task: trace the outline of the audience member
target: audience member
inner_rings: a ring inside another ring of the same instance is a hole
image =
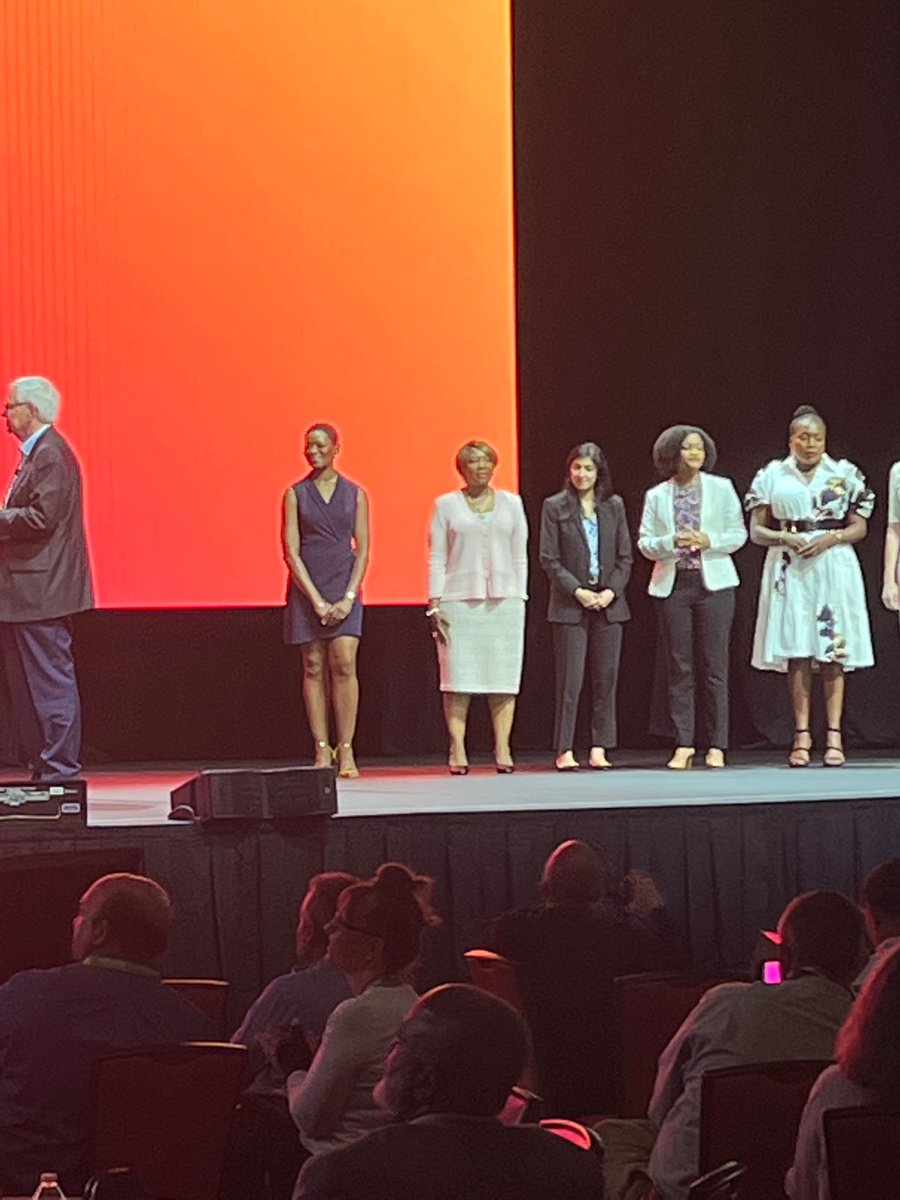
[[[0,1187],[5,1195],[32,1194],[42,1171],[56,1170],[63,1190],[71,1195],[80,1193],[92,1167],[93,1070],[99,1058],[119,1050],[210,1038],[213,1034],[206,1018],[177,992],[163,984],[154,965],[166,949],[173,916],[169,898],[160,884],[140,875],[112,874],[99,879],[84,893],[73,924],[72,951],[75,962],[64,967],[19,972],[0,988]]]
[[[652,1182],[665,1200],[687,1200],[689,1183],[697,1176],[701,1081],[704,1073],[712,1069],[764,1061],[832,1058],[837,1033],[854,1000],[851,985],[865,957],[863,921],[860,912],[847,898],[835,892],[815,891],[796,897],[785,909],[778,926],[783,939],[779,948],[785,983],[727,983],[713,988],[699,1001],[661,1055],[647,1121],[607,1121],[598,1127],[606,1148],[604,1167],[610,1200],[636,1200],[649,1194]]]
[[[868,935],[874,951],[857,980],[857,987],[861,986],[880,961],[900,943],[900,859],[893,859],[882,863],[873,869],[864,880],[860,892],[860,902]]]
[[[878,1106],[900,1108],[900,948],[896,947],[888,954],[883,956],[868,979],[838,1035],[836,1050],[837,1063],[824,1071],[812,1088],[801,1119],[793,1165],[787,1175],[785,1190],[792,1200],[830,1200],[822,1118],[825,1110],[858,1106]]]
[[[339,897],[347,887],[360,882],[355,876],[342,872],[325,872],[312,877],[300,907],[296,932],[296,964],[293,970],[272,980],[250,1007],[231,1041],[247,1046],[251,1079],[250,1092],[284,1094],[285,1075],[277,1056],[278,1045],[298,1027],[311,1047],[318,1045],[328,1018],[336,1006],[352,994],[345,975],[326,957],[328,938],[326,927],[334,916]]]
[[[403,1023],[374,1094],[396,1123],[308,1161],[301,1172],[294,1200],[369,1200],[389,1197],[393,1200],[541,1200],[562,1196],[569,1200],[597,1200],[602,1195],[603,1177],[599,1158],[535,1126],[502,1126],[497,1117],[523,1066],[527,1038],[521,1018],[506,1004],[467,985],[451,984],[430,991],[417,1002]]]
[[[239,1103],[230,1129],[220,1200],[244,1200],[249,1196],[266,1194],[269,1200],[288,1200],[305,1155],[289,1112],[286,1095],[286,1068],[299,1052],[301,1058],[288,1068],[308,1066],[312,1049],[319,1045],[326,1022],[332,1011],[352,994],[346,977],[326,956],[328,923],[333,919],[339,897],[346,888],[361,881],[344,872],[325,872],[312,877],[300,907],[296,936],[296,965],[294,970],[271,981],[252,1005],[231,1041],[248,1046],[249,1083]]]
[[[304,1146],[313,1154],[349,1141],[381,1124],[388,1118],[376,1105],[372,1094],[389,1048],[405,1014],[416,995],[408,981],[416,967],[422,933],[427,924],[436,921],[429,904],[431,880],[415,875],[399,863],[382,864],[373,880],[348,887],[340,896],[335,917],[326,927],[328,938],[327,959],[346,976],[353,995],[333,1010],[309,1069],[292,1072],[287,1081],[289,1107]]]
[[[616,976],[633,972],[673,969],[683,964],[677,934],[651,878],[637,871],[619,882],[601,855],[586,843],[570,839],[556,848],[545,865],[542,883],[543,903],[534,908],[506,914],[496,919],[485,938],[487,946],[513,961],[517,966],[533,1040],[541,1091],[550,1113],[572,1117],[616,1112],[618,1066],[613,981]]]

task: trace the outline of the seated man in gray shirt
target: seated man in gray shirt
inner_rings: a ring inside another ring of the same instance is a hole
[[[604,1168],[610,1200],[638,1200],[656,1194],[667,1200],[687,1200],[689,1183],[697,1176],[701,1085],[704,1072],[724,1067],[770,1061],[833,1058],[836,1035],[853,1002],[852,983],[866,957],[862,915],[849,899],[835,892],[818,891],[800,895],[787,906],[779,922],[784,983],[726,983],[710,989],[695,1006],[660,1057],[648,1121],[606,1121],[597,1128],[606,1147]]]

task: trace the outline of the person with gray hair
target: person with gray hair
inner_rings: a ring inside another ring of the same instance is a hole
[[[4,411],[7,429],[21,444],[21,458],[0,510],[0,644],[11,703],[10,723],[14,725],[20,759],[27,763],[35,780],[53,780],[80,774],[81,709],[72,650],[71,616],[95,605],[84,527],[81,472],[73,451],[55,427],[61,396],[48,378],[27,375],[10,382]]]

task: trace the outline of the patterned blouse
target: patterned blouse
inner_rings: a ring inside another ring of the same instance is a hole
[[[699,532],[701,528],[700,520],[701,490],[700,480],[696,479],[688,485],[682,485],[676,482],[674,488],[674,515],[676,532],[687,531]],[[689,547],[675,546],[676,570],[701,570],[701,556]]]

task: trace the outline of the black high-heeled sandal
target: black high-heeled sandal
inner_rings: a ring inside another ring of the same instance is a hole
[[[795,729],[794,734],[794,739],[788,759],[788,765],[793,768],[798,768],[807,767],[810,762],[810,754],[812,747],[812,741],[809,729]],[[798,738],[803,737],[810,739],[808,744],[804,746],[798,745]]]
[[[844,765],[846,761],[846,757],[843,750],[842,737],[842,731],[838,728],[826,727],[826,747],[823,757],[823,766],[828,767],[840,767]],[[832,739],[828,736],[832,734],[837,734],[839,744],[836,746],[828,744]]]

